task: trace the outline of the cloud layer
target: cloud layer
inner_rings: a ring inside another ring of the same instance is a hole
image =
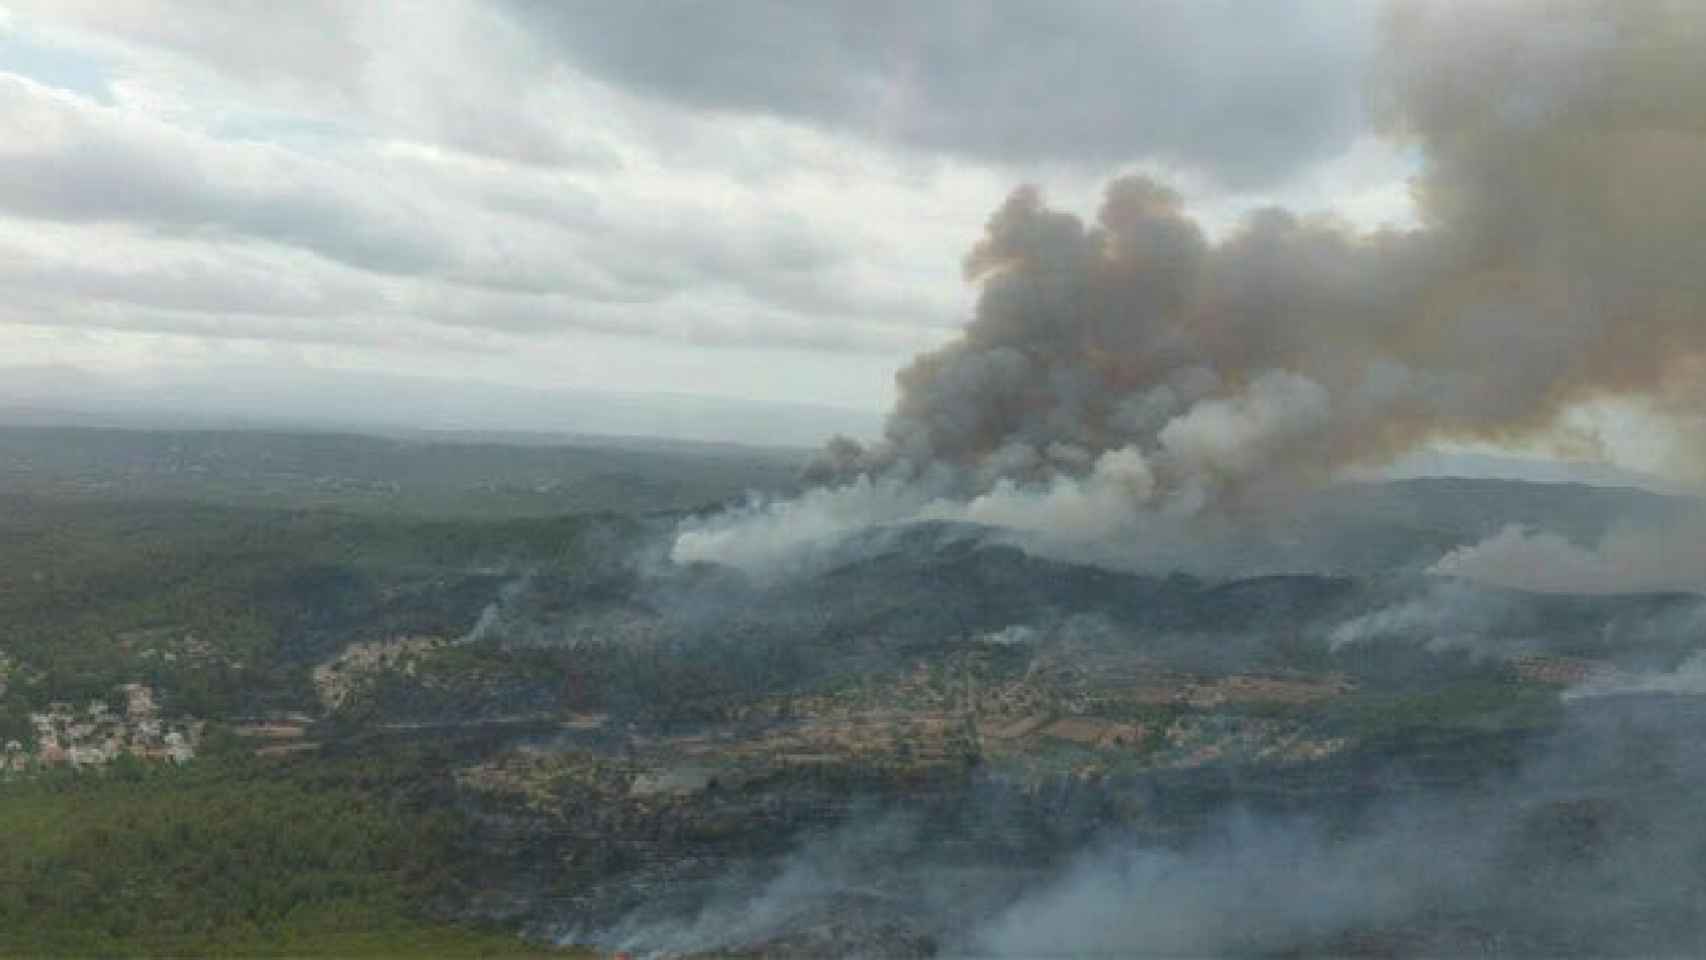
[[[770,114],[918,149],[1003,161],[1045,161],[1099,171],[1142,160],[1160,160],[1241,186],[1272,184],[1346,148],[1363,123],[1359,85],[1368,53],[1373,7],[1354,3],[1281,4],[1269,16],[1249,17],[1240,4],[1218,0],[1200,3],[1067,2],[1018,9],[976,0],[924,4],[841,0],[809,7],[777,2],[679,4],[664,24],[648,6],[506,0],[506,7],[584,69],[661,99],[724,112]]]
[[[553,360],[575,384],[641,390],[682,388],[668,356],[703,349],[704,388],[774,400],[885,405],[892,393],[885,370],[951,336],[968,297],[954,269],[959,247],[1014,180],[1034,175],[1082,192],[1107,171],[1133,165],[1176,173],[1220,222],[1259,195],[1294,189],[1320,201],[1342,186],[1374,215],[1403,214],[1389,199],[1403,164],[1371,144],[1359,82],[1375,32],[1364,4],[1299,4],[1257,25],[1231,5],[1065,3],[1023,13],[988,4],[835,4],[813,13],[757,2],[659,8],[467,0],[433,3],[250,5],[8,0],[0,15],[0,341],[27,362],[108,368],[165,351],[217,365],[224,342],[324,365],[419,373],[456,368],[455,357],[479,352],[492,376],[547,387]],[[587,363],[594,351],[621,361]]]

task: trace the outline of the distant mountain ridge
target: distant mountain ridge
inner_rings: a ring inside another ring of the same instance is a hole
[[[245,369],[145,380],[98,374],[63,366],[0,368],[0,422],[145,428],[205,427],[351,431],[365,433],[416,431],[641,437],[762,446],[815,447],[833,433],[872,437],[881,429],[877,413],[828,405],[776,403],[697,394],[627,394],[576,389],[532,389],[468,380],[451,380],[357,371]]]

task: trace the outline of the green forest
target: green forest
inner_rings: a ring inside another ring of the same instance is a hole
[[[249,719],[294,711],[321,716],[310,669],[353,642],[401,636],[459,637],[518,575],[597,576],[601,544],[630,535],[644,520],[601,511],[522,516],[568,505],[599,505],[594,465],[625,462],[572,451],[501,449],[485,462],[473,451],[350,438],[0,430],[0,741],[36,750],[33,716],[59,703],[81,720],[96,703],[124,716],[123,684],[146,684],[164,717],[206,722],[197,759],[183,766],[121,756],[99,769],[0,769],[0,955],[558,955],[504,927],[459,921],[456,904],[486,862],[449,782],[450,757],[429,745],[387,743],[361,754],[339,751],[264,757],[232,731]],[[478,645],[445,649],[430,670],[491,677],[547,675],[552,664]],[[284,484],[278,496],[265,495],[267,470],[297,478],[337,472],[368,477],[370,485]],[[533,473],[574,473],[579,491],[515,494]],[[734,489],[713,461],[706,478],[678,483],[683,496]],[[418,493],[376,501],[371,491],[413,473]],[[370,703],[339,718],[343,731],[359,731]],[[436,466],[440,460],[464,465],[454,477]],[[482,474],[509,478],[480,488]],[[729,477],[754,468],[731,463]]]
[[[464,846],[468,834],[455,810],[433,801],[445,784],[444,759],[422,751],[307,763],[263,761],[233,750],[181,769],[121,762],[98,775],[61,773],[0,785],[0,955],[321,955],[530,956],[560,953],[524,944],[506,930],[447,922],[438,908],[453,897],[462,878],[479,869],[480,851]]]
[[[586,532],[625,523],[610,517],[509,521],[378,518],[328,512],[258,510],[170,503],[116,504],[68,502],[0,496],[0,655],[20,665],[0,703],[0,740],[29,737],[27,714],[54,701],[82,702],[111,696],[117,683],[147,681],[180,712],[206,718],[310,706],[306,665],[353,640],[399,633],[454,637],[468,630],[517,570],[574,570],[583,566],[580,544]]]

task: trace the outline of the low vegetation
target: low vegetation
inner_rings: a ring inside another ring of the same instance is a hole
[[[505,931],[444,921],[443,903],[454,899],[460,877],[480,862],[459,815],[431,795],[446,783],[431,754],[403,752],[390,758],[269,764],[234,751],[178,770],[121,762],[99,775],[54,774],[0,785],[0,955],[355,955],[492,956],[545,954]]]

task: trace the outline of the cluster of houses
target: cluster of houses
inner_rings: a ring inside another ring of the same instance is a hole
[[[31,713],[35,749],[31,750],[18,740],[5,742],[0,770],[22,772],[37,768],[68,767],[78,769],[101,767],[126,754],[150,762],[186,763],[194,758],[205,721],[189,720],[169,722],[161,718],[151,687],[142,683],[127,683],[120,688],[126,701],[123,712],[113,711],[105,700],[93,700],[81,709],[64,702],[51,703],[46,711]]]

